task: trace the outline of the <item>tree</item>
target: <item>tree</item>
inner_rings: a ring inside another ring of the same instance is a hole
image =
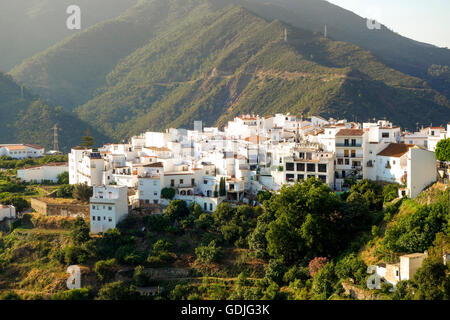
[[[208,246],[201,246],[195,249],[195,253],[197,257],[197,260],[201,263],[210,263],[218,261],[221,256],[222,252],[221,248],[216,246],[216,242],[214,240],[210,242]]]
[[[318,298],[322,300],[328,299],[333,293],[334,289],[337,279],[334,269],[334,264],[331,262],[323,266],[315,275],[313,281],[312,287],[312,291],[316,296]]]
[[[448,285],[449,281],[446,274],[447,268],[440,260],[428,258],[423,261],[422,267],[417,271],[412,280],[413,284],[417,289],[414,296],[414,299],[419,300],[440,300],[449,299]]]
[[[154,254],[158,254],[163,251],[170,251],[172,247],[172,245],[169,241],[163,240],[158,240],[153,246],[153,252]]]
[[[266,200],[270,200],[271,196],[272,198],[272,193],[268,191],[258,191],[257,196],[259,204],[260,203],[262,203]]]
[[[172,222],[176,221],[181,218],[187,217],[189,214],[189,209],[187,206],[186,202],[182,200],[172,200],[169,204],[164,213],[165,216],[169,217]]]
[[[226,180],[223,176],[220,180],[219,185],[219,196],[221,196],[221,197],[226,195]]]
[[[93,194],[93,188],[84,183],[85,184],[77,184],[74,186],[73,197],[78,200],[86,203],[89,202],[89,201]]]
[[[114,259],[105,260],[101,260],[95,263],[95,271],[100,281],[105,282],[107,282],[111,280],[115,277],[117,270],[117,263],[115,259],[113,258]]]
[[[336,274],[340,279],[344,280],[348,278],[352,279],[354,283],[361,284],[363,283],[367,275],[367,267],[363,260],[352,253],[339,261],[336,265],[335,270]]]
[[[161,196],[163,199],[172,200],[175,196],[176,192],[175,189],[171,188],[163,188],[161,191]]]
[[[80,217],[78,217],[75,221],[72,226],[70,235],[73,242],[78,245],[82,244],[90,240],[90,230],[88,225],[84,219]]]
[[[94,139],[91,135],[91,133],[89,129],[86,129],[85,136],[82,137],[82,141],[81,146],[89,148],[93,147],[95,143]]]
[[[265,273],[265,279],[266,279],[270,282],[274,282],[280,285],[281,285],[283,281],[283,277],[287,270],[285,266],[281,261],[272,259],[270,261]]]
[[[67,265],[82,264],[86,262],[89,254],[88,253],[85,249],[79,246],[69,246],[64,249],[64,260]]]
[[[390,202],[397,198],[398,196],[398,190],[399,188],[397,184],[387,184],[383,189],[383,195],[384,201],[385,203]]]
[[[136,290],[134,286],[130,285],[126,285],[123,281],[119,281],[106,284],[99,290],[97,300],[133,300],[139,298],[139,294]]]
[[[336,253],[338,246],[343,244],[338,240],[340,235],[337,231],[339,218],[344,215],[339,212],[343,207],[339,199],[329,188],[318,179],[311,178],[304,182],[292,186],[284,185],[278,194],[273,196],[264,206],[266,211],[271,212],[276,219],[269,223],[268,230],[266,234],[268,252],[271,256],[279,258],[286,264],[294,264],[304,258],[311,259],[316,256],[330,256]]]
[[[65,185],[60,185],[56,191],[56,197],[61,198],[72,198],[73,196],[74,186],[69,184],[63,184]]]
[[[440,161],[450,161],[450,138],[446,138],[448,139],[441,140],[437,143],[435,152],[436,158],[437,159]]]
[[[69,184],[69,174],[68,172],[64,172],[62,173],[57,176],[58,182],[58,184],[62,185],[66,185]]]

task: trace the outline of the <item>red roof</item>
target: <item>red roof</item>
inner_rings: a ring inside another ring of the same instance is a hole
[[[363,130],[359,129],[342,129],[335,135],[338,136],[363,136],[364,132]]]
[[[411,148],[415,146],[413,144],[391,143],[386,148],[379,153],[378,152],[378,156],[395,157],[400,157],[402,156],[409,151],[410,147]]]

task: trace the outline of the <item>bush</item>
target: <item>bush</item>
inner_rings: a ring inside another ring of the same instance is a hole
[[[51,300],[90,300],[91,298],[91,293],[89,288],[83,288],[79,289],[74,289],[66,291],[55,293],[51,298]]]
[[[0,294],[0,300],[21,300],[21,297],[16,293],[12,291],[7,292],[2,294]]]
[[[161,215],[152,215],[146,217],[146,225],[148,229],[157,232],[161,232],[165,231],[167,227],[171,226],[170,220],[167,216]]]
[[[70,234],[72,240],[76,245],[82,244],[90,240],[90,230],[88,225],[84,219],[80,217],[78,217],[73,224]]]
[[[175,189],[171,188],[163,188],[161,191],[161,198],[169,200],[172,200],[175,196],[176,192]]]
[[[69,174],[68,172],[64,172],[62,173],[57,176],[58,181],[57,183],[61,185],[68,185],[69,183]]]
[[[337,282],[337,278],[334,270],[334,266],[332,262],[330,262],[323,266],[315,275],[313,279],[312,290],[313,294],[319,299],[324,300],[329,298],[333,294],[335,286]]]
[[[88,203],[93,194],[93,188],[89,186],[86,184],[78,184],[74,186],[73,197],[78,200],[83,202]]]
[[[133,300],[139,298],[139,294],[136,290],[134,286],[130,286],[121,281],[113,282],[105,285],[99,290],[97,300]]]
[[[101,282],[107,282],[111,280],[115,277],[117,270],[117,263],[115,259],[110,259],[108,260],[103,260],[96,262],[95,267],[95,271],[98,277]]]
[[[398,192],[399,186],[396,184],[389,184],[383,188],[383,193],[384,203],[387,203],[392,201],[397,198],[398,198]]]
[[[201,263],[210,263],[218,261],[220,259],[222,252],[221,248],[216,246],[216,242],[214,240],[210,242],[208,246],[201,246],[195,249],[195,253],[197,257],[197,260]]]
[[[64,251],[65,255],[64,260],[67,265],[69,265],[82,264],[86,262],[89,256],[88,252],[83,248],[79,246],[67,246]]]
[[[56,191],[56,197],[61,198],[72,198],[73,196],[74,187],[73,185],[65,184],[60,186],[59,186],[57,190]]]
[[[168,217],[172,222],[176,221],[181,218],[184,218],[188,216],[190,212],[185,201],[181,200],[174,200],[169,203],[169,204],[167,208],[164,213],[164,215]]]
[[[437,143],[435,152],[436,156],[436,160],[437,159],[440,161],[450,161],[450,138],[443,140],[441,140]]]
[[[143,287],[147,286],[150,282],[150,277],[145,273],[144,268],[142,265],[138,265],[140,266],[135,267],[133,278],[134,283],[138,286]]]
[[[287,271],[285,266],[281,261],[271,259],[265,273],[265,279],[269,281],[270,282],[274,282],[281,285],[283,280],[283,277],[286,272]]]
[[[339,261],[336,265],[335,270],[336,274],[340,279],[345,280],[348,278],[352,279],[354,283],[363,284],[367,275],[367,267],[363,260],[354,254],[350,254],[344,258]]]

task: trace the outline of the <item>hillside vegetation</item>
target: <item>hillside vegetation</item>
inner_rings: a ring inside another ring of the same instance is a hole
[[[106,78],[106,86],[97,91],[97,97],[75,110],[80,118],[100,128],[117,140],[148,128],[160,130],[170,126],[191,127],[193,119],[201,119],[208,125],[224,125],[228,119],[243,113],[250,112],[266,115],[281,112],[320,114],[327,116],[342,116],[366,121],[372,117],[387,117],[404,126],[412,127],[423,119],[424,110],[431,121],[438,123],[443,115],[450,115],[447,98],[430,88],[423,80],[403,74],[382,64],[369,52],[347,43],[332,41],[307,31],[294,28],[276,20],[270,23],[243,8],[229,7],[216,12],[205,12],[205,8],[199,7],[183,22],[171,28],[122,60]],[[288,31],[288,41],[284,42],[283,35],[286,27]],[[405,119],[404,112],[409,112],[411,116]]]
[[[71,35],[78,32],[78,30],[69,30],[66,26],[66,20],[69,16],[66,12],[67,6],[75,4],[81,7],[82,19],[82,29],[96,24],[102,21],[116,17],[127,8],[135,4],[138,0],[79,0],[75,1],[69,0],[16,0],[8,1],[0,1],[0,43],[8,45],[2,46],[2,51],[0,62],[0,71],[7,71],[24,60],[43,50],[44,50]]]
[[[172,200],[163,215],[147,215],[140,211],[129,214],[116,228],[102,235],[90,236],[88,223],[80,218],[48,217],[36,214],[27,215],[13,223],[9,231],[0,235],[0,299],[94,299],[109,300],[144,299],[221,299],[260,300],[294,299],[298,300],[351,299],[344,291],[344,283],[350,283],[362,290],[367,290],[367,266],[380,261],[395,261],[401,253],[429,251],[429,256],[412,280],[401,282],[394,293],[389,293],[389,285],[371,292],[372,298],[399,299],[448,300],[450,292],[449,269],[442,262],[441,254],[450,248],[449,228],[449,191],[440,191],[431,196],[428,204],[420,204],[408,199],[395,199],[398,187],[365,180],[353,185],[349,193],[338,196],[320,181],[312,178],[292,186],[284,186],[278,194],[263,193],[257,197],[262,204],[255,207],[223,203],[212,213],[203,212],[198,204],[187,205],[183,200]],[[82,290],[65,290],[66,268],[74,264],[80,265],[82,270]],[[154,297],[140,297],[136,287],[153,287],[159,290]],[[375,244],[377,251],[366,254]],[[368,260],[368,255],[376,260]]]
[[[0,144],[7,143],[27,143],[40,145],[45,147],[50,150],[53,145],[53,127],[56,123],[60,127],[59,136],[59,146],[62,151],[67,151],[70,147],[78,144],[88,128],[96,138],[98,142],[103,142],[107,140],[104,135],[99,133],[74,115],[63,110],[63,107],[54,107],[50,106],[42,100],[30,93],[28,89],[24,87],[22,99],[21,88],[10,76],[0,72],[0,113],[3,124],[0,128]]]

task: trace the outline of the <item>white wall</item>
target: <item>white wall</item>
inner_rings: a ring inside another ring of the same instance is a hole
[[[417,197],[423,190],[423,189],[431,184],[437,180],[437,174],[435,153],[427,150],[423,150],[418,148],[411,148],[408,153],[408,188],[410,192],[410,197],[413,198]]]
[[[14,206],[9,206],[1,205],[0,203],[0,221],[2,221],[6,218],[16,218],[16,210]]]
[[[17,176],[22,180],[27,182],[31,182],[42,183],[42,181],[51,181],[55,183],[58,181],[58,175],[69,171],[69,165],[55,166],[48,166],[44,165],[44,166],[25,169],[21,169],[17,171]]]
[[[100,187],[94,187],[93,196],[90,200],[90,227],[91,233],[96,234],[115,228],[117,224],[128,214],[128,187],[110,186],[102,186]]]

